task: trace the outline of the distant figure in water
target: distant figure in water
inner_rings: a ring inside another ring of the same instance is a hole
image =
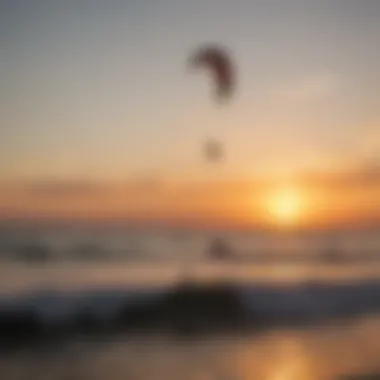
[[[336,237],[330,237],[330,239],[328,239],[326,247],[322,255],[324,261],[327,262],[332,263],[336,263],[340,262],[344,260],[342,253],[339,248],[338,238]]]
[[[29,263],[35,263],[39,262],[39,263],[47,261],[49,257],[49,253],[50,253],[48,248],[42,244],[36,243],[32,243],[32,242],[20,247],[19,246],[18,253],[17,251],[19,257]]]
[[[233,253],[231,248],[227,243],[226,241],[220,238],[215,238],[212,242],[208,250],[208,255],[213,259],[227,259],[232,257]]]
[[[102,247],[98,246],[99,245],[86,243],[85,244],[78,246],[76,250],[77,255],[82,258],[86,260],[97,259],[104,257],[104,253]]]

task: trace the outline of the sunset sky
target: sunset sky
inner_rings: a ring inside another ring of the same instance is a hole
[[[376,0],[130,0],[81,0],[75,1],[9,0],[0,2],[0,218],[36,218],[105,220],[130,219],[164,220],[194,224],[203,222],[255,226],[278,225],[320,226],[337,225],[380,225],[380,1]],[[212,101],[210,84],[205,73],[188,73],[185,62],[195,47],[212,42],[221,43],[231,50],[238,68],[238,92],[230,104],[218,108]],[[201,157],[202,142],[209,136],[216,136],[226,144],[227,160],[221,165],[207,165]]]

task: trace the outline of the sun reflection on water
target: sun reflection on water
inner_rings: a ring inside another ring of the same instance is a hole
[[[284,334],[280,338],[276,337],[276,345],[270,339],[261,341],[259,351],[257,341],[252,345],[246,345],[235,357],[235,367],[239,375],[235,377],[238,380],[250,380],[254,379],[273,380],[318,380],[318,374],[309,358],[309,354],[302,340],[291,337]]]

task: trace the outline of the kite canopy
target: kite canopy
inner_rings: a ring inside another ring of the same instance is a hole
[[[229,99],[233,93],[235,85],[235,73],[231,58],[227,51],[223,48],[215,46],[207,46],[199,49],[191,56],[190,65],[195,68],[207,68],[212,74],[215,84],[215,90],[218,100]]]
[[[190,67],[196,69],[206,69],[213,79],[214,89],[214,93],[218,102],[223,103],[230,100],[234,92],[236,85],[236,76],[235,67],[232,61],[230,53],[223,47],[215,45],[206,45],[199,48],[190,56],[189,63]],[[224,155],[224,150],[222,144],[215,140],[207,140],[204,145],[204,156],[207,161],[216,162],[220,161]]]

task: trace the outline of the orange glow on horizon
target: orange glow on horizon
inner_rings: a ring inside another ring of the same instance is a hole
[[[206,225],[243,226],[250,228],[312,228],[366,223],[370,225],[380,224],[380,204],[378,200],[380,189],[380,182],[361,183],[352,181],[350,186],[344,181],[334,177],[332,181],[315,177],[308,181],[293,180],[289,183],[250,181],[229,181],[210,183],[193,181],[173,183],[166,181],[162,183],[100,182],[88,187],[65,183],[21,185],[14,182],[0,185],[0,219],[5,220],[12,217],[29,219],[34,215],[36,220],[47,218],[58,220],[84,220],[104,222],[126,219],[139,221],[171,223],[175,225],[188,223],[189,227]]]

